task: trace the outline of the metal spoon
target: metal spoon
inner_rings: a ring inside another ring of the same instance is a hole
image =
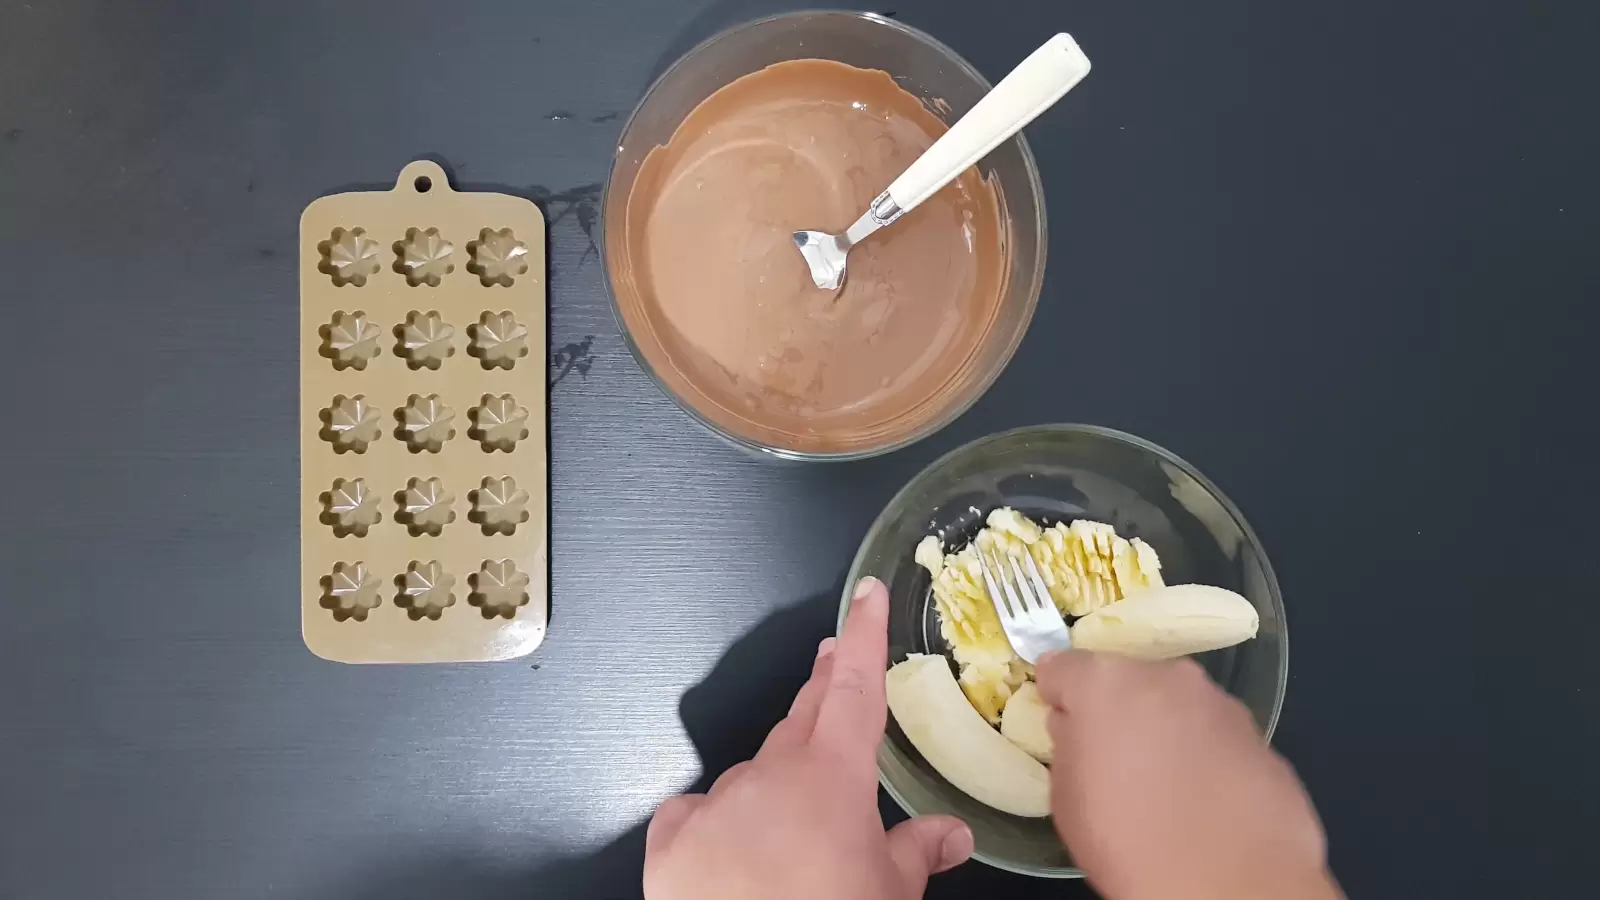
[[[837,290],[844,280],[847,253],[855,244],[909,212],[1043,112],[1087,75],[1091,64],[1070,35],[1058,33],[1016,67],[880,194],[866,212],[842,235],[813,231],[796,231],[792,238],[806,261],[814,282],[820,289]]]

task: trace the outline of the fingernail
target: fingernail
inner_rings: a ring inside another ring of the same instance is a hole
[[[955,867],[967,861],[975,850],[974,838],[970,828],[963,824],[960,828],[953,830],[946,836],[941,845],[939,866],[941,871]]]
[[[835,637],[831,636],[823,639],[819,644],[817,650],[817,656],[819,659],[830,654],[834,651],[837,640]]]
[[[880,582],[874,576],[866,576],[857,581],[853,594],[853,601],[862,601]]]

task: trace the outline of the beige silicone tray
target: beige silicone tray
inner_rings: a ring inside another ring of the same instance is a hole
[[[323,658],[349,663],[483,661],[522,657],[541,644],[547,625],[548,481],[547,474],[545,221],[531,201],[501,194],[453,191],[439,165],[421,160],[404,167],[393,190],[341,194],[316,199],[300,218],[301,627],[307,647]]]

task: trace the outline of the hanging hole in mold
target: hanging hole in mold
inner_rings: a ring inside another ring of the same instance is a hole
[[[415,178],[413,183],[415,190],[419,193],[426,193],[432,189],[432,181],[429,176],[423,175]]]

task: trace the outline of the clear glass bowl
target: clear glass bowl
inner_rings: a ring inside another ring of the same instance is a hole
[[[978,164],[979,171],[998,187],[1008,231],[1011,271],[996,320],[974,355],[955,376],[954,389],[946,393],[939,412],[912,429],[888,429],[878,442],[838,452],[816,453],[768,444],[719,426],[696,407],[711,401],[664,359],[643,314],[620,305],[616,260],[626,252],[625,223],[627,200],[645,155],[670,138],[680,123],[704,98],[736,79],[781,61],[820,58],[885,72],[949,123],[967,112],[991,87],[981,74],[949,48],[920,31],[873,13],[813,11],[777,15],[724,30],[687,53],[655,81],[625,124],[603,194],[601,256],[607,275],[606,284],[619,328],[640,366],[692,417],[716,433],[747,449],[789,459],[836,460],[865,458],[898,449],[943,428],[979,398],[1008,363],[1032,318],[1043,278],[1047,241],[1043,192],[1034,158],[1021,134],[1000,146]]]
[[[1143,538],[1159,553],[1167,583],[1204,583],[1226,588],[1245,596],[1258,611],[1261,626],[1255,640],[1196,657],[1218,683],[1245,703],[1268,739],[1275,728],[1284,697],[1287,675],[1288,637],[1279,585],[1258,539],[1235,506],[1195,468],[1159,446],[1121,432],[1087,425],[1049,425],[1018,429],[971,442],[931,464],[899,491],[872,525],[853,562],[840,608],[840,624],[849,609],[851,584],[869,574],[887,583],[891,599],[889,646],[891,665],[912,653],[949,653],[940,635],[927,572],[913,562],[913,549],[925,535],[942,529],[949,543],[963,543],[976,534],[989,510],[1005,505],[1047,522],[1085,518],[1112,524],[1122,536]],[[1081,876],[1047,819],[1018,818],[987,807],[950,785],[913,748],[891,718],[879,756],[880,782],[909,815],[947,813],[966,820],[976,836],[976,858],[991,865],[1029,875],[1064,878]]]

